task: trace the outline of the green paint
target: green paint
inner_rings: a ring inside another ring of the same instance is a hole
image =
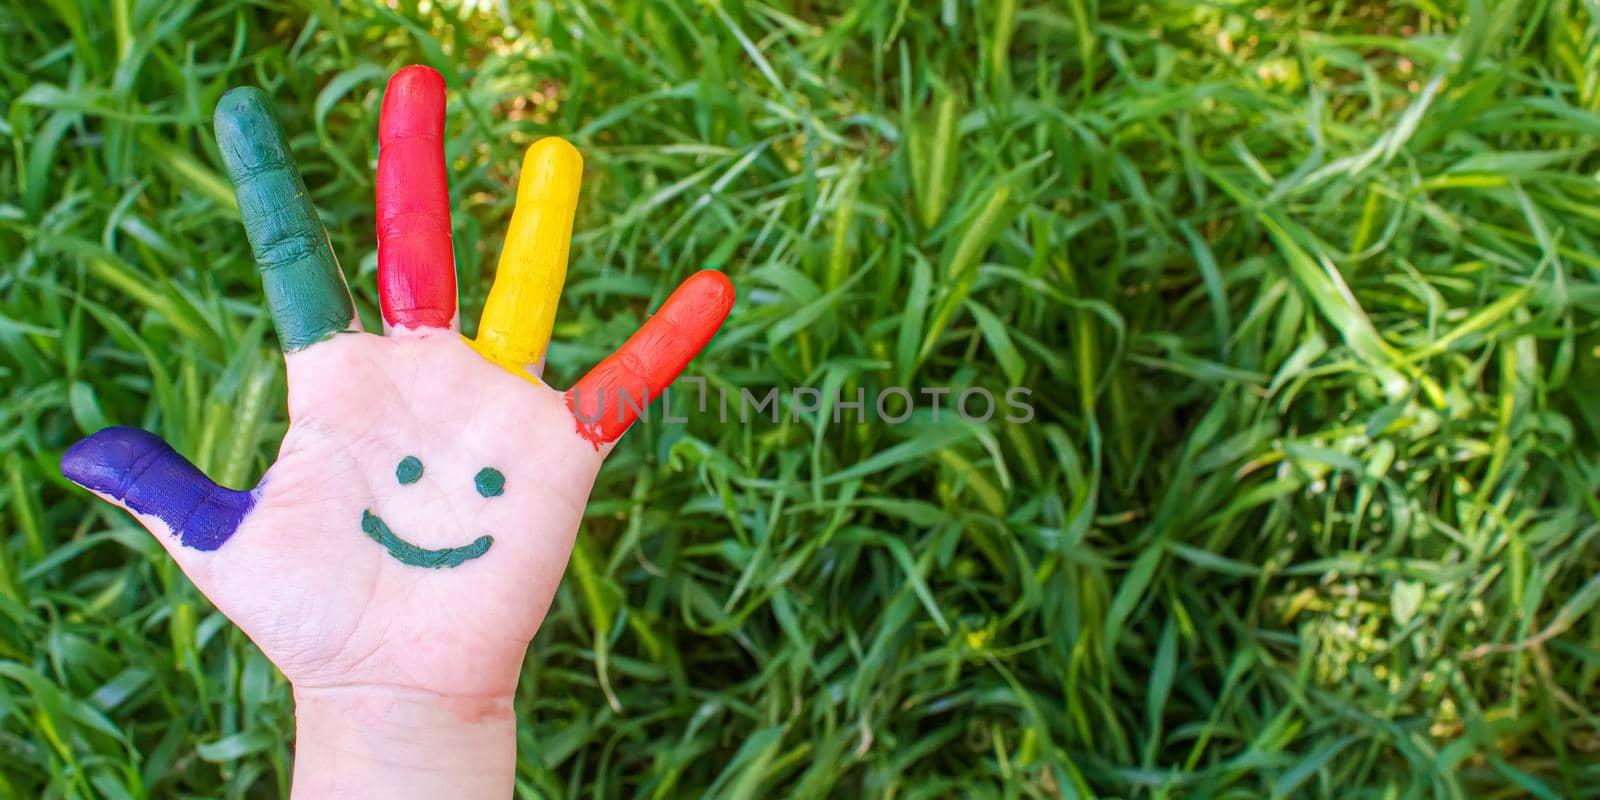
[[[396,478],[401,485],[410,485],[416,483],[421,477],[423,473],[423,464],[417,457],[408,455],[399,462],[396,469]]]
[[[494,468],[486,467],[479,471],[475,476],[475,483],[478,493],[485,498],[495,497],[503,494],[505,479],[502,473]]]
[[[264,291],[283,349],[290,353],[350,328],[355,315],[351,297],[328,237],[293,160],[290,148],[262,90],[243,86],[227,92],[218,103],[214,117],[217,142],[229,177],[234,185],[243,223],[262,277]]]
[[[381,519],[367,509],[363,514],[361,527],[368,537],[382,545],[394,558],[408,565],[437,569],[454,567],[483,555],[493,543],[493,538],[487,535],[481,536],[467,546],[429,550],[410,543],[395,535]]]

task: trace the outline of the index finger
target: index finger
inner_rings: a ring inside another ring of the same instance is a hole
[[[263,287],[281,344],[286,353],[302,349],[340,331],[356,329],[352,299],[324,227],[311,202],[284,136],[264,93],[255,87],[240,87],[227,92],[218,103],[214,119],[217,141],[228,176],[233,183],[245,230],[262,277]]]

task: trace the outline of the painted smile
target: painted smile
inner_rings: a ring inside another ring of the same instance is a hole
[[[437,569],[452,568],[483,555],[488,551],[493,542],[493,536],[484,535],[465,546],[434,549],[422,548],[395,535],[386,523],[369,509],[364,511],[361,526],[368,537],[382,545],[394,558],[408,565]]]

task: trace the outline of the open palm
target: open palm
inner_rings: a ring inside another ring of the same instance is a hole
[[[507,695],[513,688],[526,647],[545,615],[565,566],[595,476],[606,453],[634,419],[639,401],[657,397],[713,335],[734,302],[732,288],[718,272],[690,276],[631,340],[565,394],[542,383],[539,374],[565,272],[582,159],[567,142],[547,138],[528,149],[500,268],[475,341],[459,336],[443,147],[444,84],[436,72],[414,66],[396,74],[384,98],[378,172],[379,288],[387,336],[360,332],[347,287],[276,122],[260,91],[241,88],[223,96],[216,113],[217,134],[286,356],[291,424],[275,464],[250,492],[218,487],[153,434],[130,428],[108,428],[74,445],[62,460],[66,476],[130,511],[159,539],[200,589],[254,640],[297,687],[391,687],[465,696]]]

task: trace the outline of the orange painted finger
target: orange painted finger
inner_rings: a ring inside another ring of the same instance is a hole
[[[637,417],[637,409],[649,404],[665,390],[717,332],[735,302],[735,290],[725,275],[714,270],[702,270],[683,282],[648,321],[617,351],[603,360],[567,392],[568,405],[575,416],[579,433],[599,448],[620,438]]]

